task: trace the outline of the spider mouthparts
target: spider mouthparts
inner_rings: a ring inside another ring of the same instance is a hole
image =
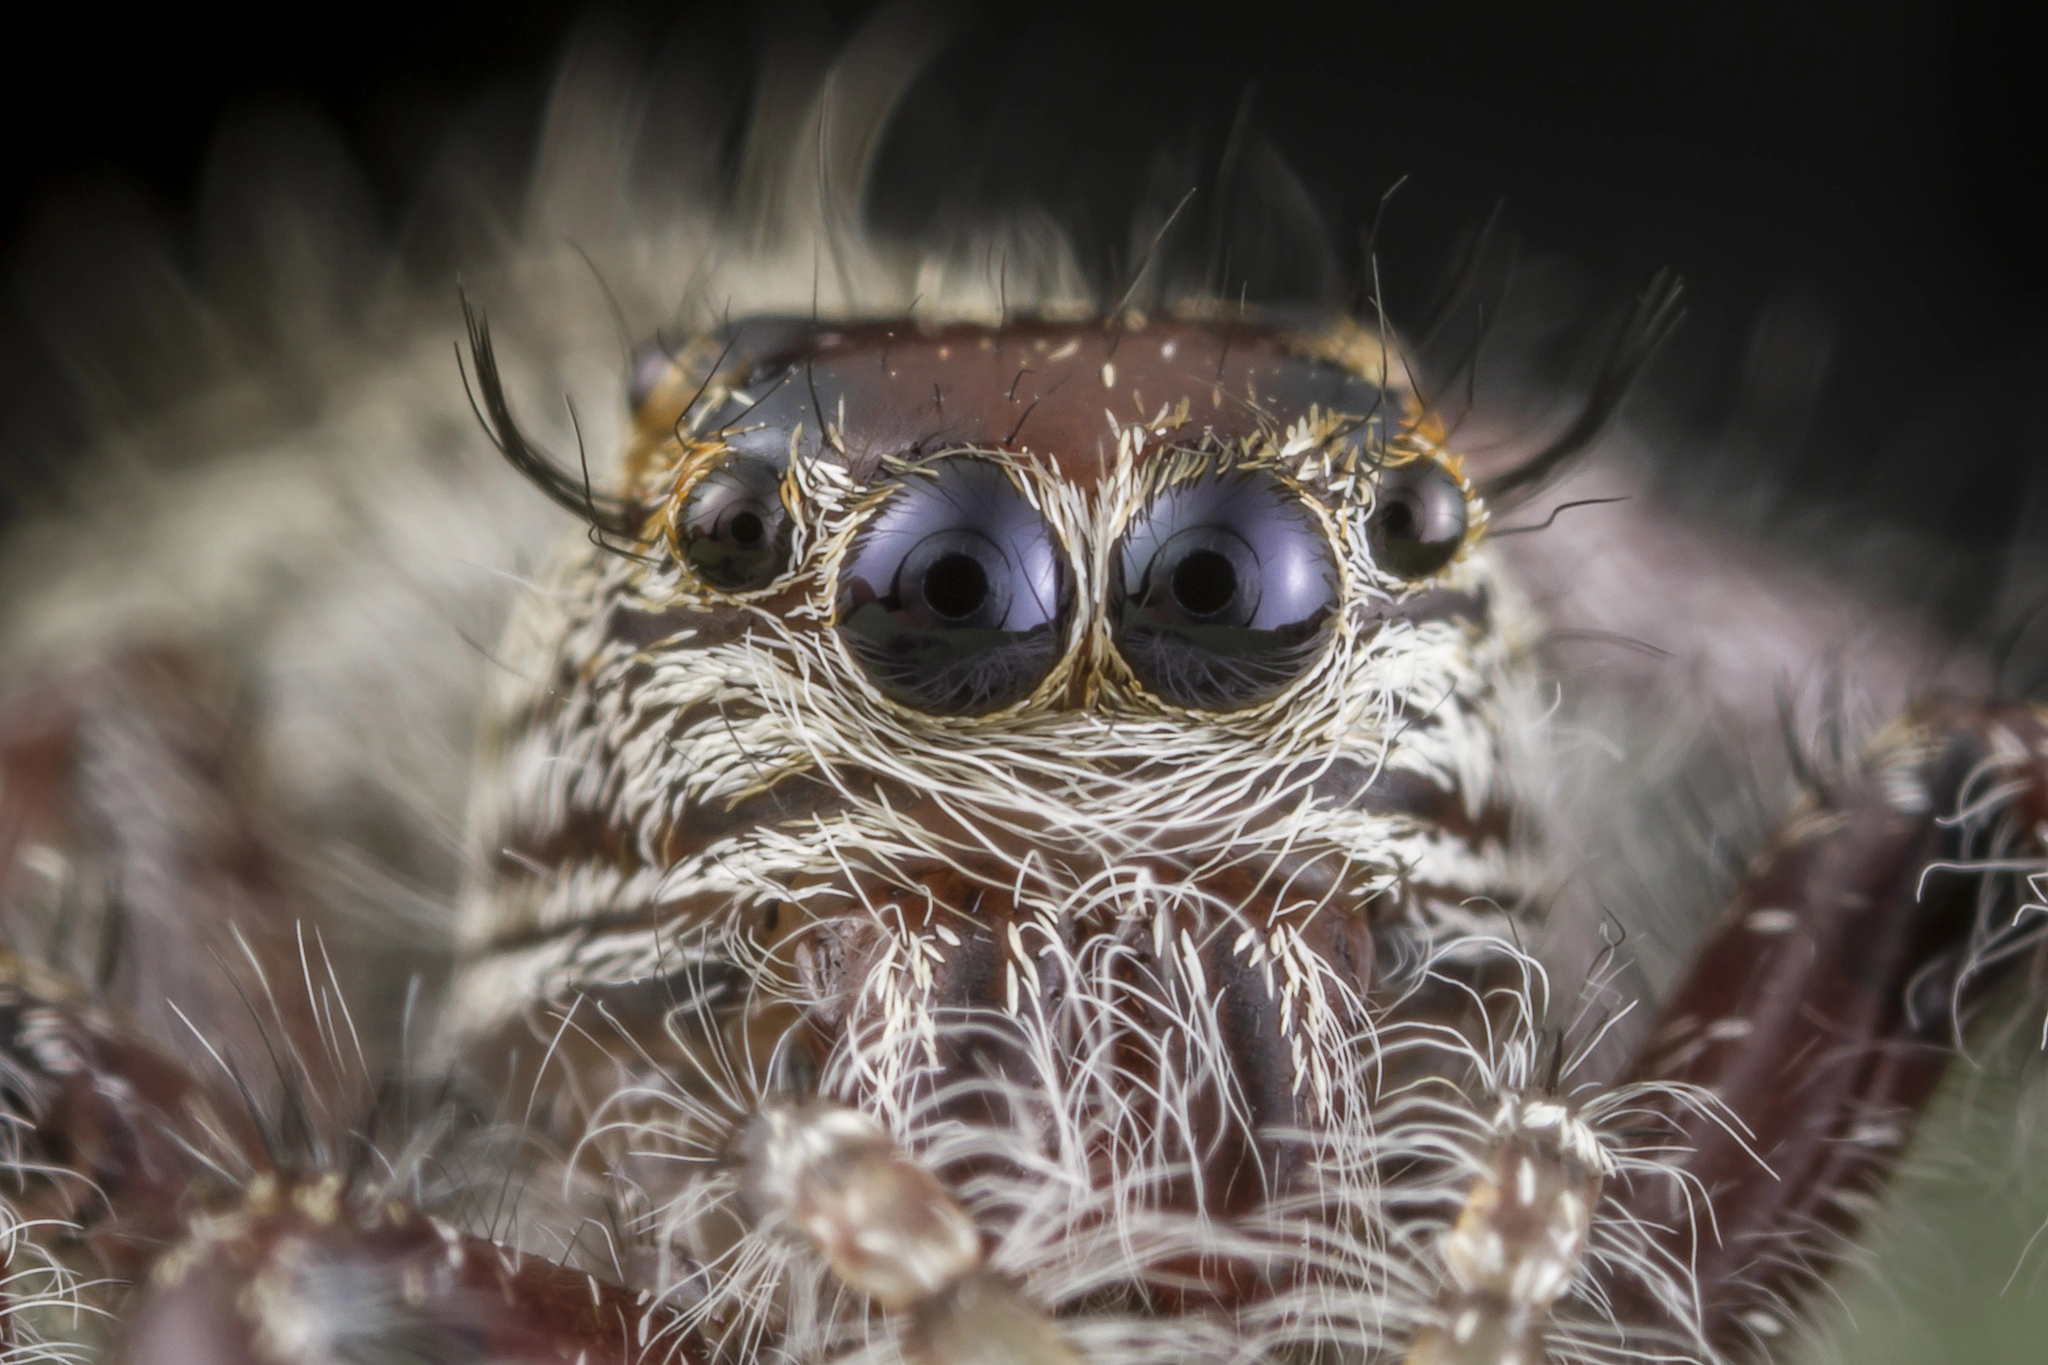
[[[798,993],[810,1008],[809,1043],[821,1070],[842,1054],[861,1059],[855,1069],[896,1078],[896,1106],[915,1093],[926,1115],[1010,1135],[1028,1130],[1050,1105],[1086,1105],[1103,1088],[1116,1093],[1116,1133],[1146,1148],[1148,1196],[1157,1206],[1233,1217],[1260,1207],[1290,1188],[1301,1166],[1300,1138],[1340,1120],[1344,1101],[1311,1073],[1362,1030],[1373,961],[1373,941],[1360,916],[1327,903],[1291,903],[1247,869],[1176,885],[1161,870],[1122,869],[1135,878],[1118,896],[1097,899],[1083,915],[1054,913],[1026,887],[1023,898],[955,868],[933,867],[896,887],[865,880],[846,894],[862,908],[811,920],[792,930],[789,952]]]

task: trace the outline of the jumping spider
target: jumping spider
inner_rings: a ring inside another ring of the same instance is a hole
[[[1569,869],[1587,821],[1558,775],[1567,691],[1548,622],[1615,565],[1569,534],[1523,541],[1675,314],[1675,292],[1654,286],[1629,318],[1586,415],[1533,456],[1470,460],[1385,333],[1343,313],[1268,312],[1196,298],[1142,312],[1005,289],[961,306],[823,311],[725,319],[635,353],[622,461],[571,470],[527,435],[481,314],[469,313],[465,383],[497,450],[581,524],[495,647],[451,965],[424,959],[405,994],[362,992],[303,922],[309,870],[273,841],[263,774],[239,767],[234,684],[202,650],[134,647],[0,707],[0,1092],[5,1123],[0,1359],[81,1359],[105,1344],[122,1363],[907,1361],[923,1365],[1726,1361],[1771,1356],[1807,1315],[1975,1015],[2035,955],[2048,800],[2048,713],[2000,700],[1981,670],[1919,693],[1852,758],[1796,768],[1806,793],[1669,988],[1640,991]],[[398,1021],[359,1032],[349,1000]]]

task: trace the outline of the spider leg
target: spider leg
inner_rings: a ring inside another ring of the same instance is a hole
[[[122,1279],[136,1278],[180,1226],[184,1207],[196,1187],[236,1183],[264,1162],[263,1149],[245,1112],[218,1104],[179,1062],[119,1031],[109,1017],[69,983],[0,949],[0,1120],[6,1123],[0,1168],[6,1179],[0,1211],[11,1215],[17,1228],[61,1228],[61,1240],[87,1243],[105,1270]]]
[[[186,658],[141,653],[0,706],[0,1306],[0,1357],[63,1358],[109,1344],[119,1365],[405,1359],[613,1365],[691,1357],[666,1307],[572,1269],[461,1231],[411,1205],[405,1171],[379,1170],[372,1139],[380,1113],[361,1053],[346,1053],[300,959],[293,891],[232,768],[233,736]]]
[[[176,1060],[125,1034],[112,1018],[53,976],[0,952],[0,1086],[5,1088],[4,1217],[14,1258],[9,1279],[47,1290],[33,1306],[46,1317],[72,1306],[60,1261],[66,1249],[91,1252],[114,1280],[147,1284],[139,1296],[109,1305],[124,1315],[113,1360],[122,1365],[386,1358],[551,1362],[633,1362],[689,1358],[689,1344],[674,1336],[666,1309],[587,1274],[461,1232],[354,1173],[292,1170],[275,1162],[247,1116],[217,1106]],[[46,1275],[20,1275],[31,1242],[51,1254]]]
[[[266,1109],[284,1113],[288,1065],[321,1049],[313,1002],[289,988],[301,975],[297,888],[266,819],[246,701],[228,672],[200,655],[168,649],[138,649],[75,672],[0,703],[0,918],[7,946],[20,957],[90,989],[91,998],[126,1020],[137,1035],[179,1046],[201,1027],[221,1062],[196,1076],[232,1104],[246,1088]]]
[[[2048,820],[2048,715],[2028,707],[1937,701],[1885,732],[1854,774],[1806,807],[1755,866],[1662,1013],[1661,1024],[1633,1066],[1632,1081],[1701,1086],[1720,1102],[1716,1111],[1669,1104],[1655,1126],[1671,1154],[1662,1176],[1634,1176],[1619,1191],[1620,1201],[1696,1276],[1697,1304],[1663,1306],[1662,1315],[1696,1318],[1701,1337],[1729,1358],[1766,1357],[1860,1226],[1980,1004],[2039,943],[2038,907],[2021,905],[2022,873],[2042,870],[2044,820]]]
[[[661,1330],[666,1316],[628,1291],[539,1257],[527,1256],[457,1230],[402,1203],[351,1198],[341,1177],[331,1174],[293,1183],[259,1178],[233,1207],[195,1219],[188,1237],[158,1262],[149,1292],[131,1312],[114,1365],[197,1365],[201,1362],[314,1361],[362,1359],[474,1360],[515,1365],[593,1365],[688,1358],[684,1344]]]

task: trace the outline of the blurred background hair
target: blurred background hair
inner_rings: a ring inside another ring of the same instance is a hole
[[[412,299],[444,299],[446,342],[460,334],[454,281],[520,213],[557,63],[593,52],[644,89],[626,136],[651,181],[672,158],[679,195],[713,185],[744,199],[748,125],[802,114],[786,93],[811,88],[862,33],[917,73],[872,147],[863,211],[878,235],[945,241],[951,228],[1007,220],[1064,242],[1098,302],[1196,293],[1383,311],[1413,341],[1445,407],[1469,385],[1493,434],[1573,387],[1621,306],[1660,267],[1686,277],[1690,315],[1629,406],[1667,495],[1867,577],[1962,638],[2006,641],[2019,659],[2048,654],[2048,254],[2039,201],[2041,28],[1990,4],[1915,0],[1682,3],[1053,3],[1001,5],[622,3],[599,9],[522,0],[423,6],[364,2],[213,15],[167,6],[121,16],[84,4],[48,8],[0,88],[7,174],[0,178],[0,532],[77,505],[82,482],[68,455],[120,451],[107,431],[149,420],[210,381],[216,345],[235,366],[285,375],[271,393],[317,400],[323,344],[347,330],[363,281],[398,270]],[[1938,1130],[1927,1177],[1908,1177],[1884,1280],[1851,1301],[1862,1328],[1839,1351],[1862,1362],[2014,1359],[2048,1336],[2048,1251],[2016,1252],[2048,1213],[2041,1182],[2014,1170],[2009,1101],[1992,1094],[1976,1127]],[[445,372],[411,376],[463,420],[452,353]],[[282,199],[226,167],[282,167]],[[294,257],[296,229],[351,260]],[[336,597],[366,590],[329,572]],[[289,636],[292,664],[318,647]]]
[[[1588,319],[1659,266],[1675,266],[1691,285],[1691,319],[1653,380],[1663,418],[1768,453],[1773,480],[1798,497],[1866,493],[1879,511],[1945,537],[1962,556],[2019,534],[2048,432],[2033,393],[2048,357],[2048,261],[2038,200],[2040,23],[1985,0],[1517,4],[1487,3],[1049,3],[931,7],[912,21],[945,36],[882,144],[867,209],[884,230],[928,230],[948,216],[1029,204],[1058,218],[1103,281],[1128,271],[1159,205],[1200,184],[1183,249],[1214,255],[1229,223],[1231,293],[1358,296],[1362,239],[1377,219],[1378,291],[1394,321],[1412,330],[1433,315],[1474,234],[1496,212],[1528,309]],[[50,235],[78,237],[110,201],[160,219],[202,275],[210,150],[281,106],[311,112],[361,174],[361,196],[317,211],[358,217],[400,243],[417,271],[451,273],[448,248],[417,213],[416,186],[458,126],[505,153],[496,171],[516,187],[552,65],[578,24],[609,30],[733,138],[760,85],[823,63],[878,7],[871,3],[754,4],[632,0],[596,8],[537,0],[410,5],[368,0],[339,10],[274,7],[265,15],[158,6],[118,15],[90,6],[48,6],[0,92],[7,172],[0,184],[0,228],[15,260]],[[37,494],[20,452],[51,447],[66,418],[20,314],[57,286],[13,274],[1,368],[9,432],[0,507]],[[1965,565],[1949,589],[1956,606],[1985,590]]]

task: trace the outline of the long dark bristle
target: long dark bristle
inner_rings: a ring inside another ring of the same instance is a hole
[[[473,305],[464,290],[461,300],[476,388],[470,389],[468,368],[463,371],[464,384],[477,418],[492,442],[514,468],[555,503],[586,522],[598,535],[627,542],[633,539],[636,521],[623,500],[593,491],[586,468],[580,478],[573,476],[523,433],[510,409],[495,355],[487,317]]]
[[[1683,318],[1683,281],[1668,269],[1654,276],[1629,312],[1611,345],[1585,402],[1569,425],[1545,446],[1511,468],[1481,483],[1486,498],[1498,501],[1531,491],[1561,469],[1571,458],[1591,445],[1607,427],[1644,369]]]

